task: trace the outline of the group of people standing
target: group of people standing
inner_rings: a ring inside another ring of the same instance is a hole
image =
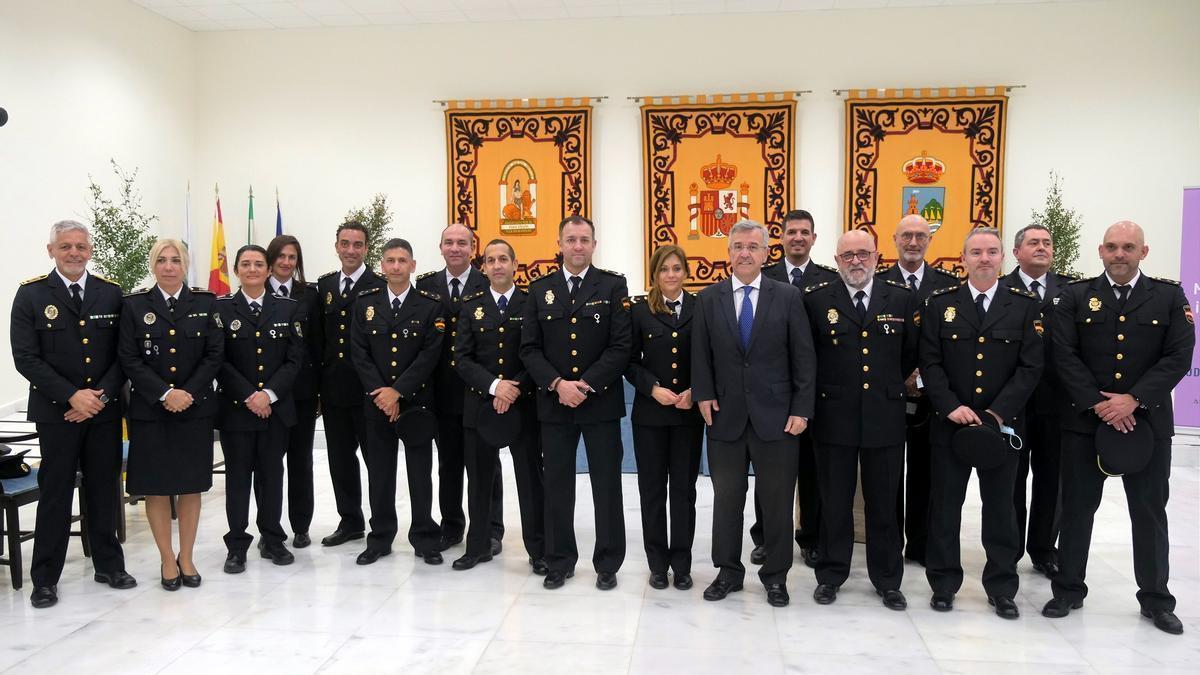
[[[48,250],[56,270],[22,284],[12,309],[12,346],[17,369],[30,381],[29,416],[42,436],[41,499],[31,572],[34,607],[53,606],[65,555],[76,466],[83,470],[96,582],[133,588],[115,533],[122,414],[129,422],[128,492],[144,497],[167,591],[202,583],[192,558],[202,493],[212,486],[214,427],[219,431],[226,472],[226,574],[244,572],[251,542],[247,515],[254,492],[259,556],[281,566],[295,561],[282,525],[285,488],[294,549],[311,545],[314,420],[322,415],[339,524],[322,542],[329,548],[366,538],[356,563],[367,566],[390,554],[399,528],[395,505],[399,444],[403,440],[411,515],[406,538],[428,565],[467,539],[452,568],[466,571],[502,553],[504,529],[499,448],[511,449],[525,553],[549,590],[572,578],[580,556],[574,529],[577,448],[582,437],[595,514],[594,566],[599,590],[614,589],[626,546],[621,482],[623,378],[635,389],[631,420],[650,587],[691,589],[696,489],[705,434],[713,489],[712,561],[719,571],[703,595],[714,602],[743,589],[744,506],[752,467],[756,518],[751,555],[771,606],[786,607],[794,541],[816,576],[815,602],[832,604],[849,575],[853,545],[853,498],[862,484],[869,580],[887,608],[904,610],[904,557],[925,566],[934,610],[949,611],[963,580],[959,538],[961,511],[972,469],[977,472],[983,508],[984,588],[999,617],[1016,619],[1017,563],[1027,549],[1035,568],[1052,579],[1054,595],[1042,613],[1055,618],[1081,606],[1093,518],[1107,474],[1096,447],[1110,445],[1146,460],[1125,471],[1141,612],[1167,633],[1182,632],[1168,588],[1166,505],[1173,424],[1170,391],[1188,369],[1194,342],[1191,311],[1178,284],[1141,275],[1137,265],[1148,253],[1141,227],[1125,221],[1109,227],[1098,250],[1106,273],[1076,281],[1051,271],[1053,243],[1044,227],[1026,226],[1014,238],[1017,268],[1004,277],[1000,232],[977,227],[963,241],[964,280],[925,263],[932,232],[920,216],[906,216],[895,229],[898,263],[881,270],[874,236],[859,230],[840,235],[832,269],[810,260],[816,236],[813,215],[796,209],[782,218],[782,260],[768,266],[769,231],[755,221],[739,221],[729,232],[728,278],[692,294],[688,255],[672,244],[653,251],[648,294],[630,298],[623,276],[592,266],[597,231],[589,219],[572,215],[559,224],[560,269],[516,287],[517,251],[502,238],[477,246],[470,228],[451,224],[439,236],[445,268],[419,276],[412,246],[402,238],[384,243],[379,273],[366,268],[367,230],[356,222],[339,225],[334,244],[342,267],[308,284],[299,241],[289,235],[239,249],[233,263],[241,289],[222,298],[186,285],[188,258],[182,242],[161,238],[149,254],[154,286],[128,294],[86,270],[92,246],[87,227],[69,220],[53,225]],[[362,509],[359,452],[367,469],[370,521]],[[435,441],[440,522],[432,509]],[[1032,466],[1034,494],[1026,511],[1025,485]],[[178,549],[171,528],[172,503],[179,520]]]

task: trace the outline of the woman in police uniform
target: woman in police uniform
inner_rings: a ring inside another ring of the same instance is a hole
[[[185,246],[176,239],[159,239],[150,250],[149,265],[156,282],[150,289],[132,292],[123,301],[118,353],[123,368],[131,383],[128,417],[130,443],[127,470],[127,492],[146,497],[147,518],[161,557],[161,584],[168,590],[176,590],[183,584],[195,587],[201,583],[192,559],[200,511],[200,494],[212,487],[213,431],[217,402],[212,383],[223,361],[222,334],[215,317],[215,295],[207,290],[185,287],[188,265]],[[172,547],[171,496],[175,496],[179,523],[179,552],[177,557]]]
[[[701,458],[703,423],[691,397],[690,380],[691,320],[697,299],[682,288],[690,273],[684,252],[677,245],[658,247],[650,259],[652,278],[648,296],[632,298],[632,358],[624,375],[636,390],[631,419],[638,474],[644,544],[651,573],[649,585],[660,590],[668,586],[668,566],[675,573],[674,587],[684,591],[691,587],[691,550],[695,529],[696,482]],[[667,513],[668,491],[670,496],[670,540],[668,544]]]

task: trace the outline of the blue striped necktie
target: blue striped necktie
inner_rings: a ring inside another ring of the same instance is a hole
[[[751,301],[751,292],[755,289],[751,286],[747,285],[742,287],[743,293],[743,298],[739,315],[738,321],[741,344],[744,351],[748,349],[750,341],[754,317],[754,310]]]

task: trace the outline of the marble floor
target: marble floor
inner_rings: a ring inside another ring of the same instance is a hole
[[[279,567],[252,556],[242,576],[223,575],[223,479],[205,496],[196,558],[204,586],[167,593],[158,586],[158,560],[141,508],[128,508],[127,569],[140,580],[136,590],[117,591],[93,582],[91,567],[74,540],[59,587],[60,603],[50,610],[33,610],[28,603],[29,586],[13,592],[0,568],[0,670],[18,673],[290,673],[322,672],[489,673],[833,673],[1196,673],[1200,657],[1200,472],[1191,467],[1174,467],[1170,507],[1172,585],[1187,632],[1179,638],[1163,634],[1138,615],[1124,496],[1118,482],[1110,481],[1098,519],[1089,572],[1093,591],[1084,609],[1063,620],[1046,620],[1037,612],[1049,595],[1049,583],[1021,561],[1020,620],[1004,621],[991,614],[978,581],[984,558],[978,542],[980,508],[975,488],[968,495],[963,534],[967,581],[952,613],[940,614],[928,608],[929,591],[920,567],[909,564],[903,586],[911,606],[905,613],[883,609],[866,579],[862,546],[856,547],[854,573],[833,606],[817,606],[811,599],[812,571],[798,563],[789,580],[793,605],[782,610],[768,607],[762,588],[749,576],[745,591],[716,604],[703,601],[701,591],[716,576],[709,559],[712,492],[708,479],[701,477],[694,571],[696,587],[689,591],[649,589],[642,549],[635,476],[623,478],[629,551],[616,591],[598,592],[586,558],[594,537],[587,476],[579,476],[576,523],[585,562],[563,590],[547,591],[529,570],[522,549],[511,473],[506,473],[506,520],[509,525],[503,556],[466,573],[451,570],[449,563],[463,548],[452,548],[443,566],[425,566],[399,542],[394,554],[365,569],[353,563],[361,542],[330,549],[317,545],[297,552],[295,565]],[[315,540],[337,524],[326,465],[319,456]],[[401,525],[407,520],[406,498],[399,495]],[[22,521],[33,522],[32,507]]]

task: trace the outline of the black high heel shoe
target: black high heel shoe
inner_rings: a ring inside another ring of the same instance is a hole
[[[179,567],[180,575],[179,579],[181,579],[183,585],[192,588],[196,588],[200,586],[202,581],[202,578],[200,574],[190,575],[184,574],[180,563],[177,556],[177,566]]]
[[[171,579],[166,578],[161,576],[163,570],[165,566],[160,565],[160,581],[163,588],[168,591],[176,591],[181,588],[182,580],[182,572],[177,576]]]

